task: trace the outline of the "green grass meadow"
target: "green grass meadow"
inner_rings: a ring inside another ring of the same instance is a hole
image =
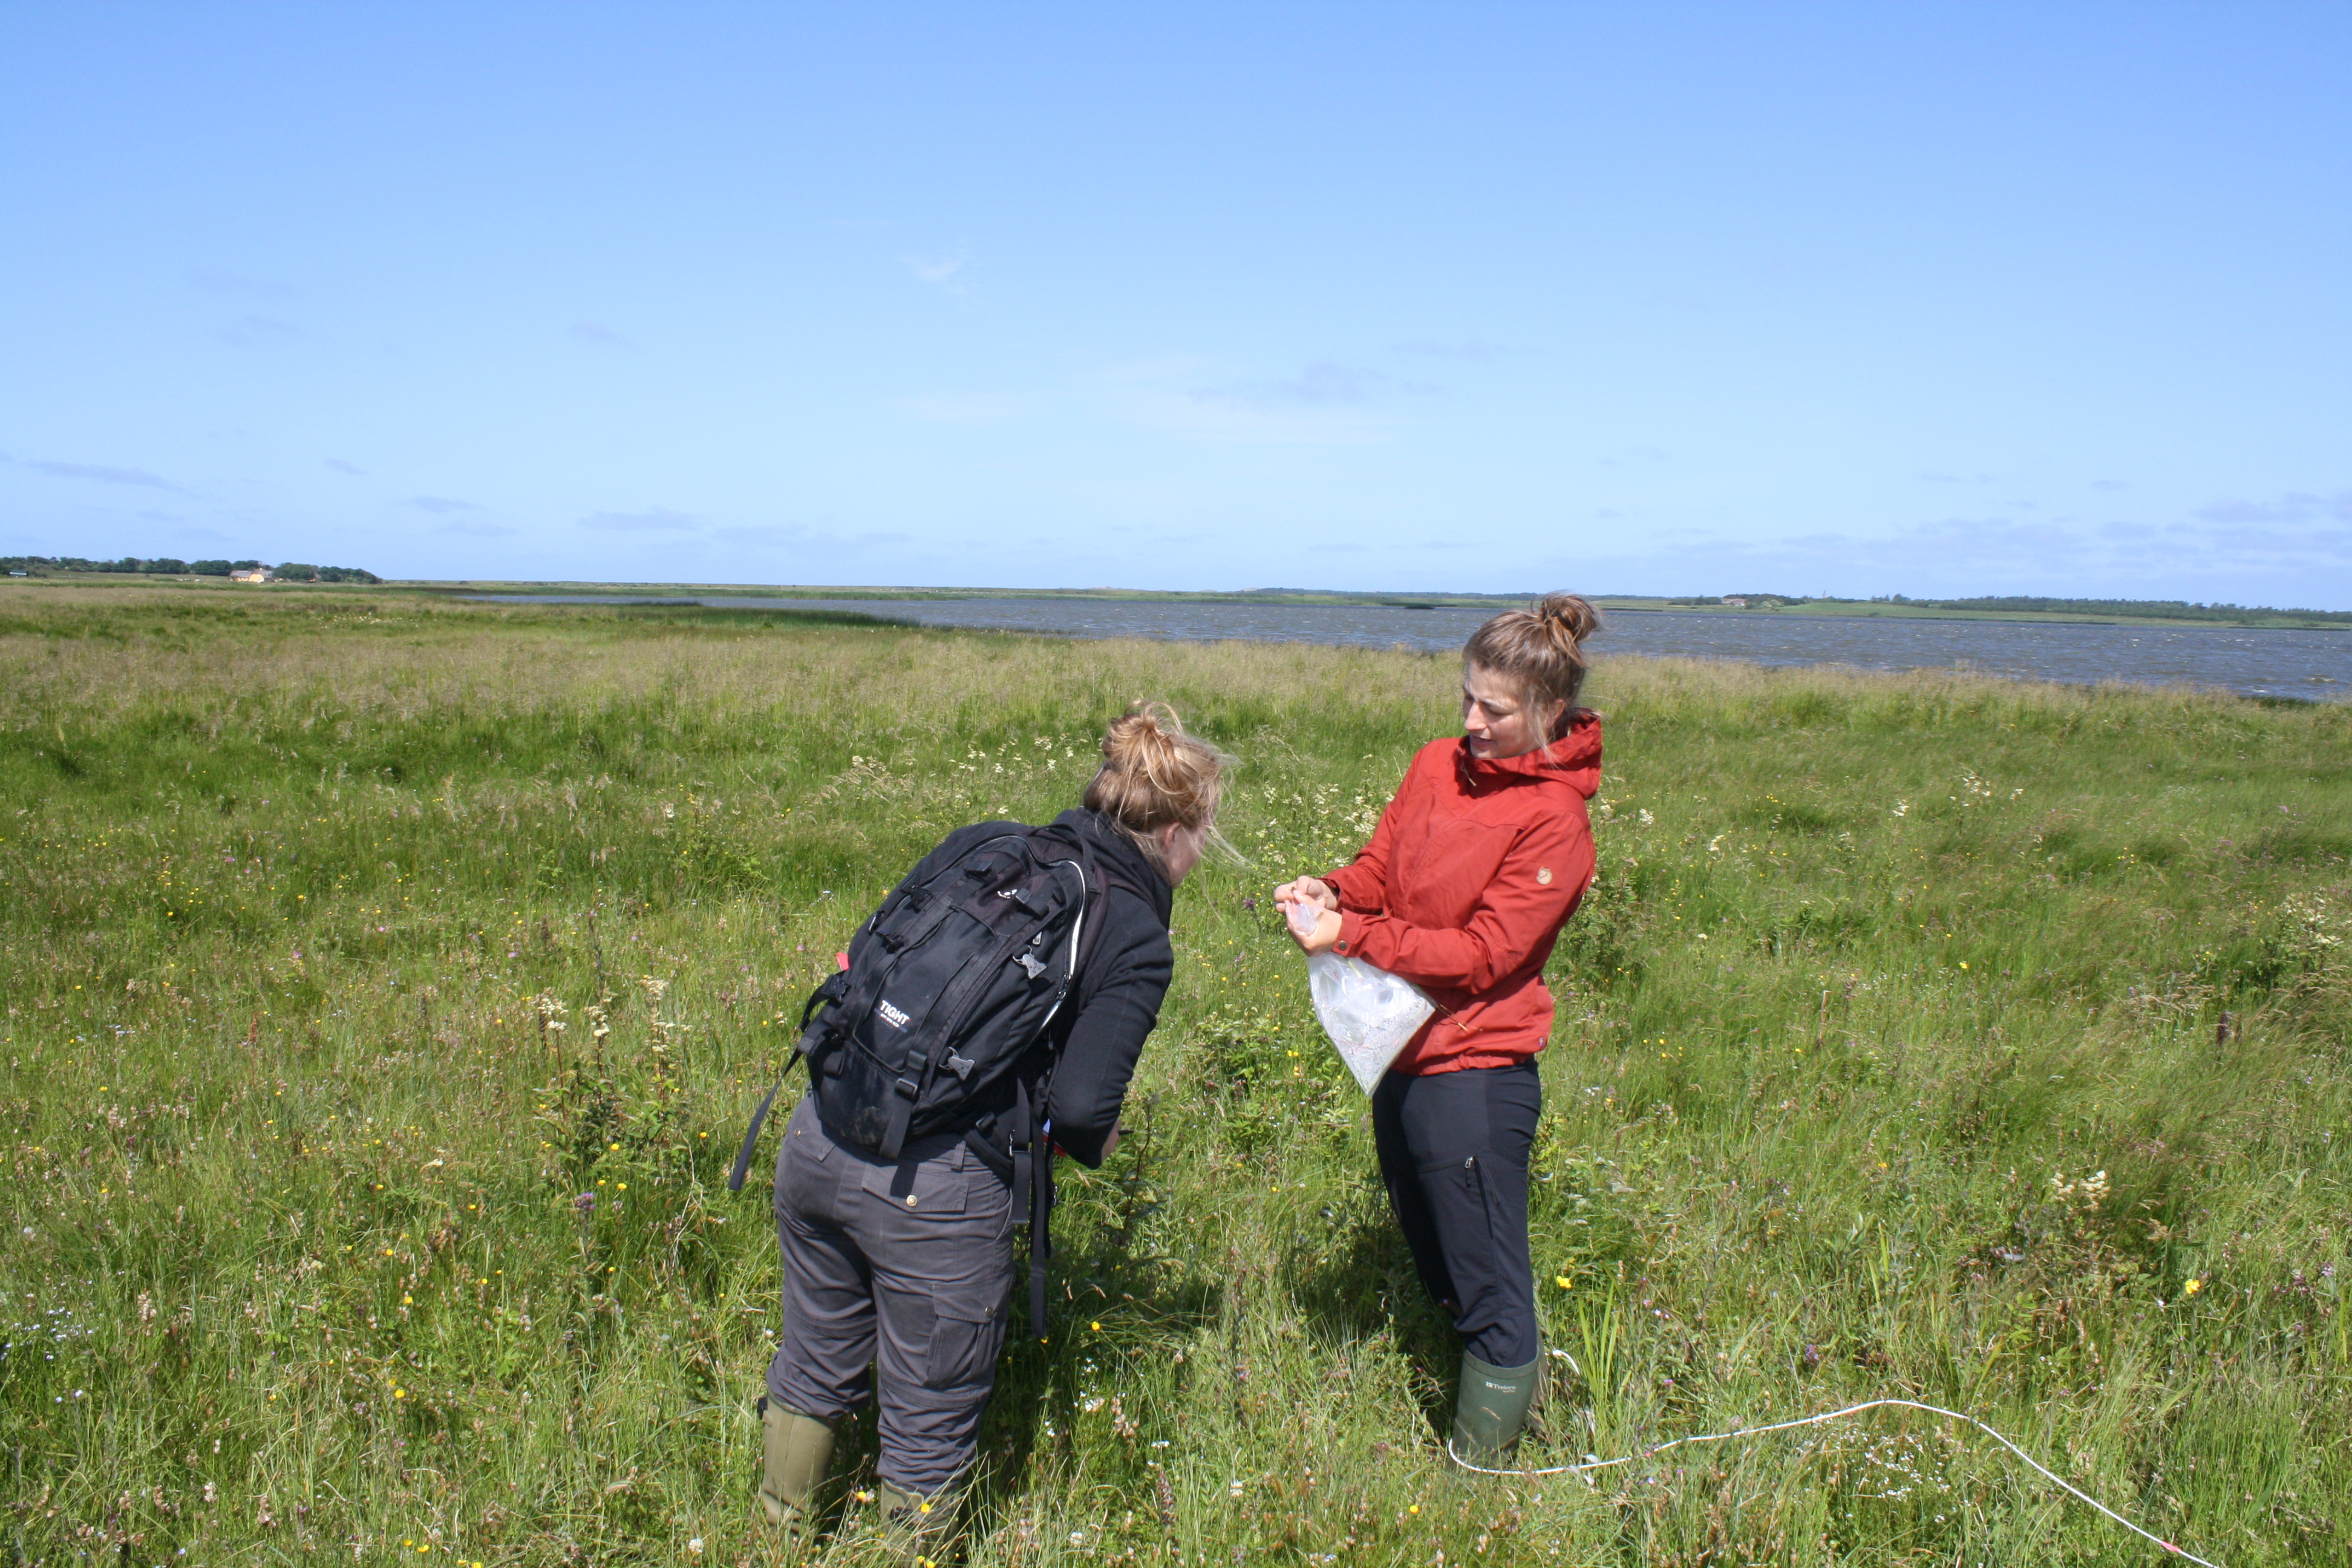
[[[2166,1561],[1965,1428],[1906,1411],[1672,1453],[1585,1478],[1472,1479],[1439,1448],[1455,1354],[1384,1214],[1363,1100],[1318,1035],[1269,888],[1351,853],[1417,745],[1454,728],[1450,659],[1322,647],[1056,642],[756,612],[462,605],[390,592],[15,585],[0,589],[0,1534],[9,1563],[773,1563],[784,1555],[758,1521],[756,1397],[776,1330],[777,1255],[763,1190],[730,1198],[723,1174],[812,984],[896,875],[953,826],[1075,805],[1103,724],[1137,697],[1162,697],[1240,760],[1223,824],[1249,863],[1205,865],[1176,898],[1177,977],[1108,1167],[1064,1171],[1050,1339],[1013,1334],[987,1423],[963,1551],[971,1564],[2126,1563]],[[1605,658],[1589,696],[1609,719],[1598,884],[1559,946],[1532,1223],[1553,1383],[1522,1460],[1554,1464],[1895,1395],[1974,1413],[2133,1521],[2230,1568],[2352,1559],[2352,706]],[[870,1424],[851,1429],[823,1561],[874,1563]]]

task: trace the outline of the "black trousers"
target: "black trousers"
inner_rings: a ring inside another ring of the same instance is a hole
[[[1507,1068],[1465,1069],[1412,1077],[1386,1074],[1372,1098],[1373,1122],[1380,1165],[1391,1203],[1429,1296],[1453,1316],[1466,1352],[1496,1368],[1523,1367],[1540,1354],[1528,1226],[1529,1156],[1542,1102],[1538,1071],[1532,1058]]]

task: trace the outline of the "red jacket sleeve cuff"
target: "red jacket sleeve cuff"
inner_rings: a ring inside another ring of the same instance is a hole
[[[1343,910],[1341,917],[1340,933],[1331,951],[1342,957],[1361,956],[1361,948],[1365,933],[1366,917],[1361,911]]]

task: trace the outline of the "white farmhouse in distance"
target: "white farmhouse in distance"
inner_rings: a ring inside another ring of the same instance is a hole
[[[236,571],[229,574],[233,582],[259,584],[269,581],[269,572],[266,567],[249,570]]]

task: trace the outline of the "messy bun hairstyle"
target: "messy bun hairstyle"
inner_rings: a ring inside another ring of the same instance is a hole
[[[1600,616],[1592,605],[1580,595],[1554,592],[1526,610],[1509,610],[1489,619],[1467,640],[1463,654],[1465,666],[1477,666],[1513,684],[1538,714],[1548,712],[1554,703],[1565,704],[1558,721],[1545,726],[1545,743],[1559,738],[1581,711],[1576,702],[1589,666],[1581,644],[1601,627]]]
[[[1139,702],[1109,725],[1102,743],[1103,764],[1086,788],[1081,805],[1110,819],[1164,872],[1161,848],[1153,836],[1163,826],[1206,827],[1215,843],[1214,818],[1221,795],[1223,771],[1232,760],[1215,747],[1185,732],[1176,712],[1164,702]]]

